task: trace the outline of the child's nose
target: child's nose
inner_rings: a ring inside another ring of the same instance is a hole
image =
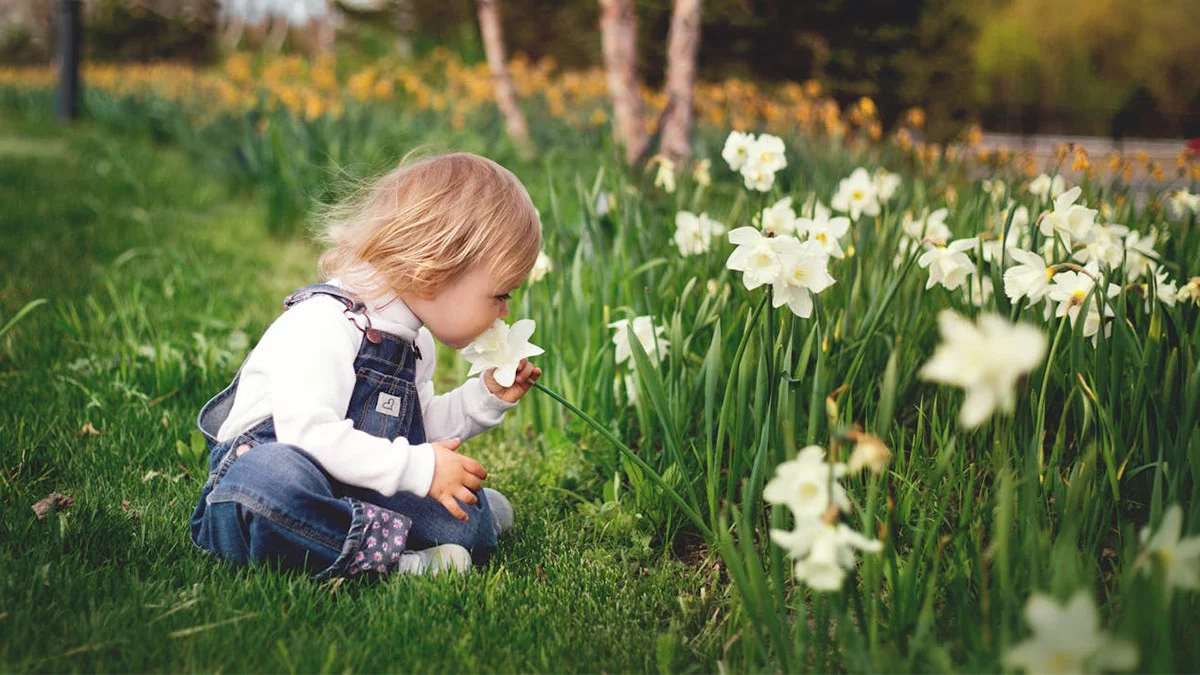
[[[509,314],[509,306],[507,301],[503,301],[499,314],[499,318],[506,318]]]

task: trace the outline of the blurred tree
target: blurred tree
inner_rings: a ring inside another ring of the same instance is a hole
[[[634,164],[646,149],[648,142],[642,99],[640,94],[641,86],[637,68],[637,16],[631,0],[600,0],[601,9],[600,26],[606,75],[614,112],[614,134],[617,140],[625,149],[625,159],[628,164]]]
[[[84,0],[85,50],[88,59],[113,59],[146,60],[173,58],[201,62],[209,60],[214,55],[218,7],[216,0]]]
[[[665,88],[669,103],[661,141],[661,151],[675,161],[692,157],[691,141],[694,113],[694,89],[696,77],[696,58],[700,42],[701,10],[701,0],[675,0],[670,32],[668,38],[669,46]]]
[[[896,100],[906,107],[921,107],[925,109],[929,126],[927,132],[930,137],[940,141],[961,131],[965,123],[978,116],[979,110],[971,93],[974,86],[973,48],[978,35],[978,15],[986,11],[985,4],[971,0],[926,0],[911,43],[895,56],[895,67],[903,76]]]
[[[507,62],[501,22],[499,0],[477,0],[478,18],[492,79],[494,94],[505,121],[507,132],[519,150],[526,154],[531,154],[532,150],[526,121],[517,103],[515,90],[507,68]]]
[[[1132,132],[1135,117],[1146,121],[1139,133],[1178,133],[1197,112],[1190,104],[1200,92],[1200,43],[1195,34],[1200,22],[1200,3],[1193,0],[1060,0],[1051,6],[1044,0],[1014,0],[997,5],[980,27],[980,36],[974,54],[978,77],[975,92],[981,104],[991,107],[1019,105],[1036,108],[1038,130],[1106,134],[1114,130],[1114,117],[1123,110],[1118,126],[1121,133]]]

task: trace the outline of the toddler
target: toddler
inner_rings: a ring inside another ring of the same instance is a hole
[[[197,421],[210,446],[209,475],[190,523],[193,543],[234,564],[265,560],[308,570],[316,577],[469,571],[472,558],[481,563],[494,549],[498,535],[513,524],[512,506],[499,492],[481,487],[488,472],[476,461],[457,452],[461,442],[498,424],[542,373],[524,359],[510,388],[497,383],[490,370],[442,396],[433,393],[434,339],[459,350],[508,313],[509,293],[527,277],[542,245],[539,216],[518,178],[495,162],[473,154],[455,152],[403,164],[356,197],[333,208],[325,217],[322,235],[330,247],[318,261],[325,283],[303,287],[284,299],[285,309],[249,354],[230,385],[203,406]]]

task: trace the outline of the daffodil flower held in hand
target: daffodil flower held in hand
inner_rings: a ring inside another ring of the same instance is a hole
[[[535,321],[528,319],[519,320],[509,327],[502,319],[497,319],[493,325],[473,342],[461,351],[464,358],[472,364],[468,376],[483,372],[485,384],[493,395],[509,403],[515,403],[529,390],[541,375],[542,371],[528,361],[528,357],[544,353],[543,349],[530,343],[529,339],[536,327]]]

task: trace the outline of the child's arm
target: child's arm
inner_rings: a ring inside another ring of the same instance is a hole
[[[353,365],[363,336],[342,314],[343,306],[331,298],[318,297],[299,303],[279,317],[263,337],[260,346],[270,346],[270,357],[265,366],[277,439],[302,449],[311,455],[331,477],[346,484],[368,488],[387,495],[403,490],[422,496],[428,494],[434,476],[435,452],[429,443],[411,445],[403,436],[392,441],[357,430],[346,416],[356,377]]]

